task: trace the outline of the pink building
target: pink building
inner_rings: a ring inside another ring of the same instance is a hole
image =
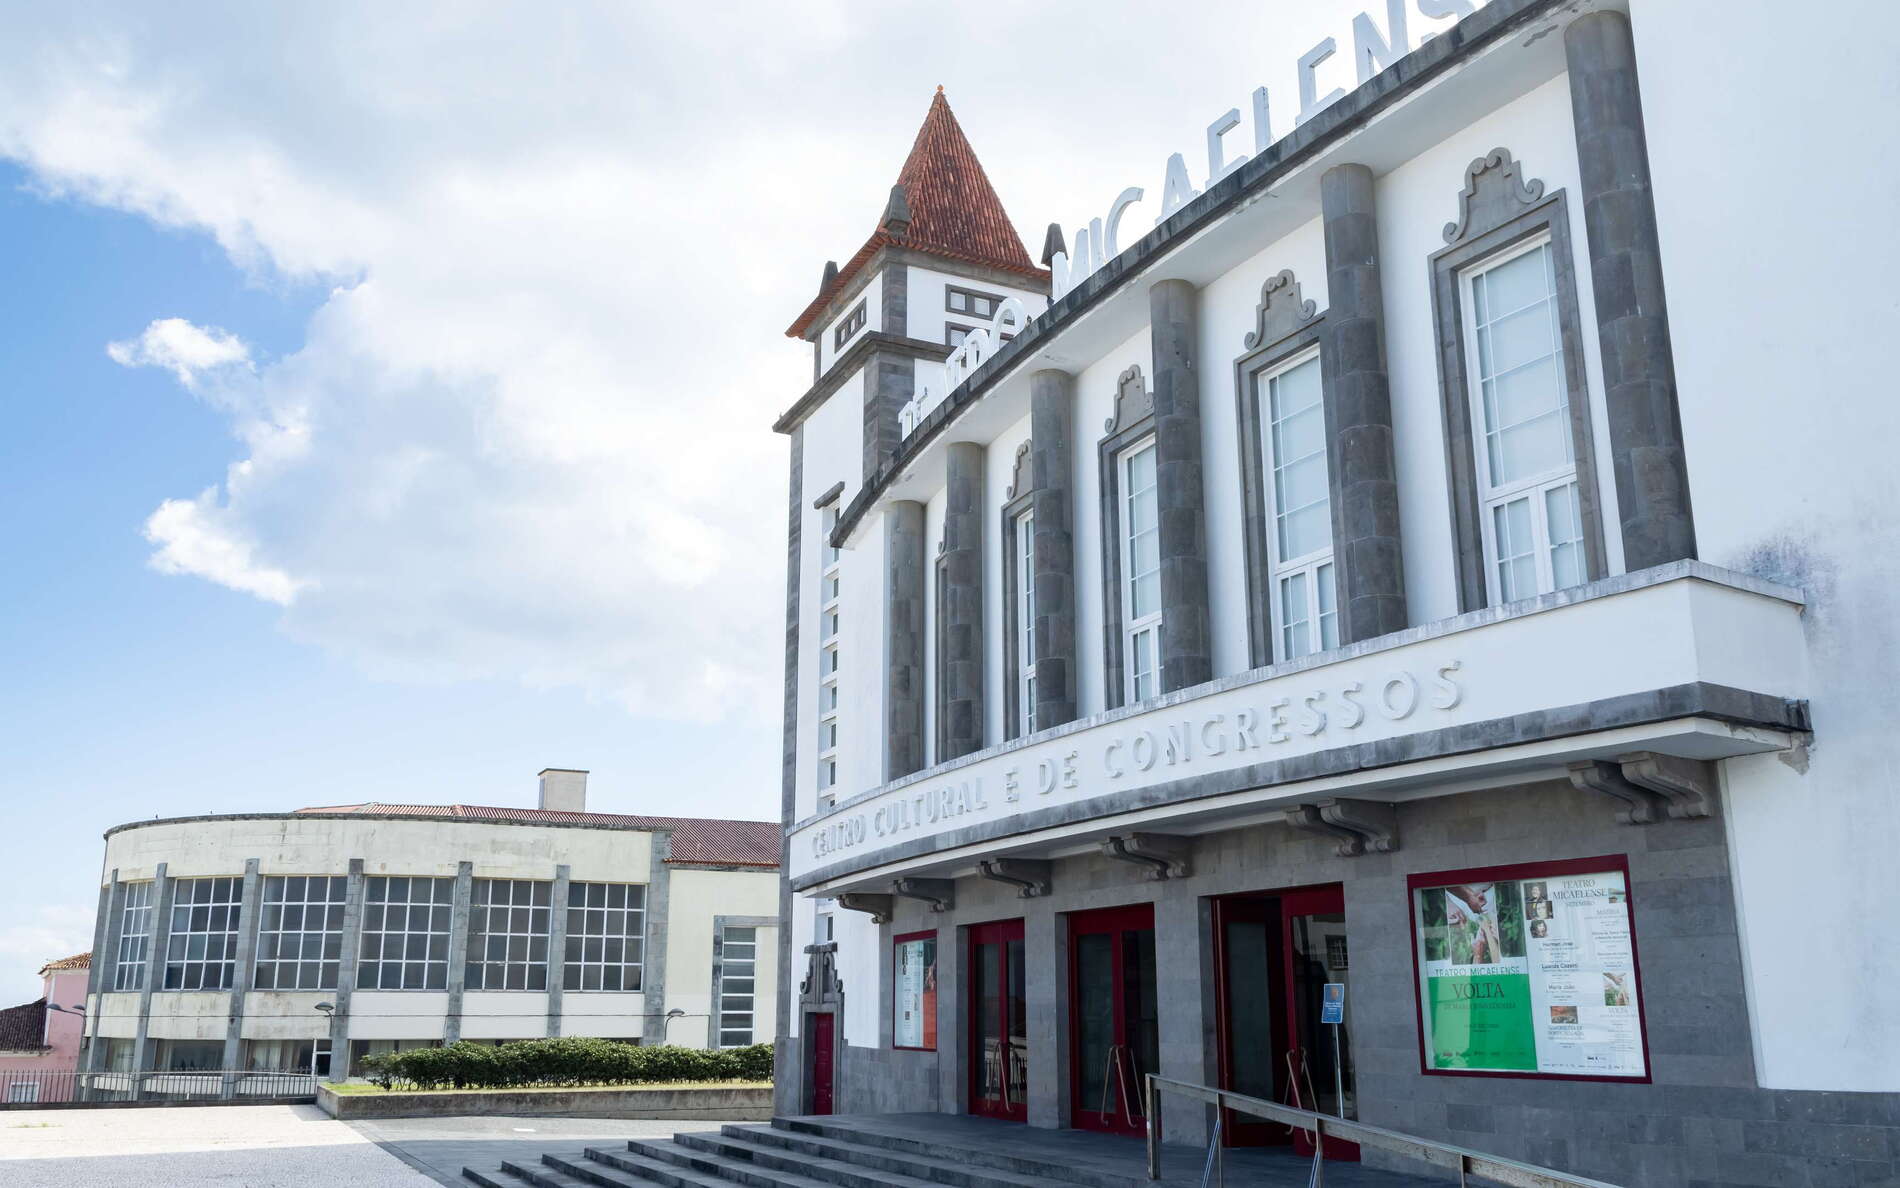
[[[85,1003],[92,954],[84,953],[47,963],[39,972],[44,980],[42,997],[36,1001],[0,1010],[0,1101],[10,1103],[70,1101],[74,1098],[74,1074],[78,1066],[84,1015],[70,1009]]]

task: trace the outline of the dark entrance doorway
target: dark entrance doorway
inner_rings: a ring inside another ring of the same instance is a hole
[[[831,1115],[834,1111],[834,1061],[835,1015],[829,1012],[815,1012],[807,1015],[810,1044],[811,1091],[810,1112],[816,1115]]]
[[[1158,1010],[1156,988],[1154,918],[1152,904],[1142,904],[1069,915],[1071,1001],[1071,1126],[1123,1134],[1142,1134],[1146,1123],[1143,1089],[1145,1074],[1158,1071]]]
[[[1345,1117],[1357,1117],[1350,1039],[1352,1000],[1342,887],[1332,885],[1214,899],[1216,990],[1220,1082],[1228,1090],[1337,1116],[1343,1089]],[[1227,1143],[1238,1146],[1291,1144],[1302,1154],[1312,1154],[1311,1134],[1227,1111],[1222,1124]],[[1322,987],[1327,982],[1348,983],[1346,1018],[1339,1037],[1341,1058],[1336,1082],[1332,1028],[1320,1022]],[[1358,1145],[1328,1138],[1326,1157],[1357,1161]]]
[[[1028,1064],[1023,920],[1016,919],[973,926],[967,930],[969,983],[970,1061],[969,1112],[986,1117],[1025,1122]]]

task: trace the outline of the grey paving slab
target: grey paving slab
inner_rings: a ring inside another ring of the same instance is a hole
[[[172,1107],[147,1109],[10,1111],[0,1113],[0,1188],[52,1188],[69,1185],[90,1188],[166,1188],[189,1185],[241,1185],[247,1188],[429,1188],[433,1181],[346,1124],[335,1121],[313,1106]]]

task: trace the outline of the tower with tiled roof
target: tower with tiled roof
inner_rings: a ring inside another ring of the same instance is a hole
[[[845,263],[826,262],[818,291],[785,332],[813,344],[813,386],[780,421],[783,430],[830,401],[855,396],[862,411],[862,474],[870,474],[900,444],[902,410],[914,401],[940,398],[947,390],[942,362],[974,331],[987,331],[1005,301],[1014,297],[1032,317],[1046,306],[1050,274],[1035,265],[939,86],[871,234]]]

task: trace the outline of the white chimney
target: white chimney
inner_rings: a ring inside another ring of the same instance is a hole
[[[550,768],[539,772],[539,809],[572,812],[586,812],[586,788],[588,772],[584,770]]]

